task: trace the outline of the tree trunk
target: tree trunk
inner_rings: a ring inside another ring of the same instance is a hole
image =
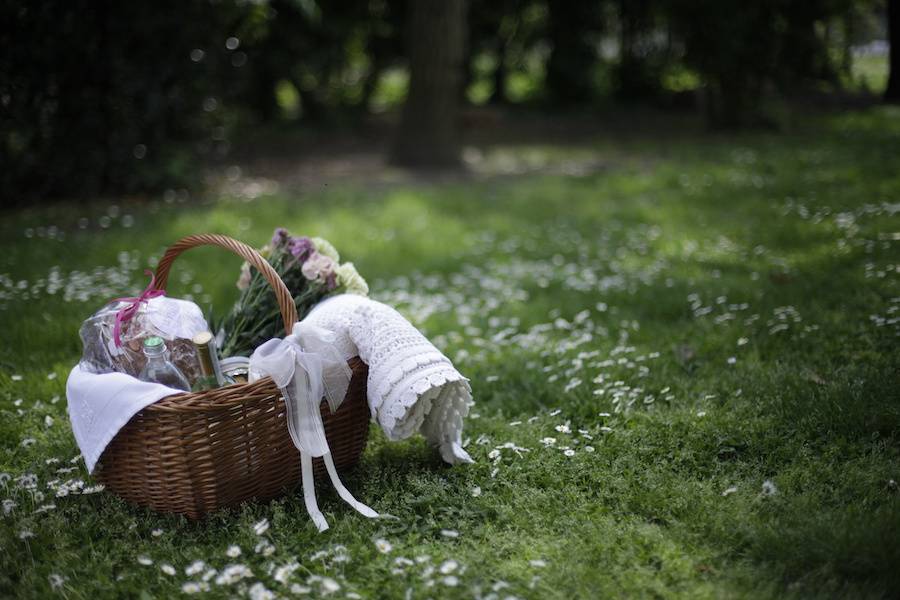
[[[546,89],[550,102],[559,105],[587,104],[592,98],[593,92],[591,71],[596,59],[593,48],[584,40],[596,22],[594,3],[578,2],[548,2],[547,28],[552,47],[547,66]]]
[[[504,105],[508,103],[508,98],[506,92],[506,80],[507,76],[506,59],[507,61],[506,50],[507,46],[505,40],[501,39],[497,47],[497,65],[493,73],[493,90],[489,99],[489,103],[497,105]]]
[[[620,33],[620,53],[618,70],[618,95],[623,99],[628,100],[646,98],[653,95],[653,77],[648,73],[646,57],[642,56],[638,47],[639,37],[650,29],[650,22],[649,3],[645,0],[620,0],[619,7]]]
[[[466,0],[417,0],[409,2],[409,38],[410,86],[391,160],[398,165],[421,167],[439,167],[459,165],[460,149],[458,112],[463,71],[466,19]]]
[[[887,87],[884,98],[885,102],[894,103],[900,103],[900,0],[888,0],[887,6],[888,22],[889,54],[889,78]]]

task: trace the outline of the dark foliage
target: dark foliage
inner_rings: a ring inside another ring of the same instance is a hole
[[[53,196],[90,197],[100,193],[137,193],[197,181],[200,165],[228,155],[235,126],[295,119],[302,124],[352,121],[372,110],[384,74],[411,64],[406,52],[407,2],[403,0],[196,0],[116,3],[105,0],[2,3],[0,17],[0,199],[5,206]],[[673,103],[673,99],[699,97],[712,125],[720,126],[772,124],[770,104],[808,89],[840,89],[852,64],[851,45],[865,39],[863,21],[885,24],[885,0],[763,0],[751,3],[713,0],[598,0],[591,2],[549,2],[545,0],[476,0],[468,3],[463,65],[461,98],[474,99],[466,90],[487,89],[476,101],[500,104],[531,103],[546,110],[560,107],[598,110],[605,98]],[[397,108],[406,90],[402,82],[377,102],[379,108]],[[900,77],[892,76],[887,98],[897,98]]]
[[[227,49],[226,39],[252,37],[253,18],[265,18],[258,7],[196,1],[113,2],[74,1],[7,4],[0,19],[5,24],[0,55],[0,94],[3,106],[0,145],[0,162],[13,168],[3,168],[0,181],[7,202],[61,194],[85,197],[107,190],[135,191],[189,178],[194,156],[226,152],[226,110],[243,84],[247,55],[239,47]]]

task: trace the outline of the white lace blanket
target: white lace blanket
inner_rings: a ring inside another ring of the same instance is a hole
[[[463,422],[472,401],[471,390],[467,380],[453,366],[451,362],[410,323],[391,307],[361,296],[345,294],[328,299],[317,306],[303,321],[330,330],[336,334],[335,345],[345,358],[358,356],[369,365],[368,386],[368,399],[373,418],[378,422],[390,440],[405,439],[420,431],[432,446],[439,448],[443,460],[451,464],[473,462],[461,444]]]

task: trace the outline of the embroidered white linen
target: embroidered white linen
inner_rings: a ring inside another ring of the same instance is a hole
[[[141,381],[129,375],[117,372],[98,374],[83,369],[80,364],[71,369],[66,388],[69,415],[75,438],[85,460],[89,472],[93,472],[102,452],[119,431],[140,410],[164,397],[184,392],[160,384]]]
[[[316,502],[312,458],[322,457],[332,483],[341,498],[357,511],[370,518],[377,517],[378,513],[355,499],[342,483],[337,473],[327,441],[319,407],[322,397],[326,398],[332,411],[337,410],[345,397],[352,373],[345,360],[332,344],[336,336],[331,332],[305,322],[295,323],[291,334],[283,339],[272,339],[259,346],[250,357],[250,382],[270,375],[285,398],[286,418],[290,436],[301,457],[301,475],[305,506],[312,520],[320,532],[328,529],[328,525]]]
[[[450,464],[469,463],[473,460],[462,447],[461,440],[463,421],[472,402],[471,391],[468,380],[455,369],[450,361],[398,312],[385,304],[357,295],[343,294],[328,299],[316,306],[303,322],[330,330],[336,334],[334,343],[345,359],[358,355],[369,366],[368,399],[373,418],[378,422],[389,439],[400,440],[421,432],[430,444],[438,448],[443,459]]]

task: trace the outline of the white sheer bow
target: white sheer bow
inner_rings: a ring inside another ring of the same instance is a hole
[[[326,398],[332,412],[336,411],[342,402],[348,388],[352,372],[333,344],[335,337],[331,331],[311,324],[297,322],[291,334],[283,339],[272,339],[259,346],[250,357],[250,382],[269,375],[284,395],[288,428],[292,441],[301,454],[301,473],[305,505],[310,516],[320,532],[328,529],[328,525],[316,502],[313,475],[312,457],[322,457],[332,483],[341,498],[357,511],[370,518],[379,516],[377,512],[356,500],[342,483],[336,471],[326,437],[319,407],[322,397]]]

